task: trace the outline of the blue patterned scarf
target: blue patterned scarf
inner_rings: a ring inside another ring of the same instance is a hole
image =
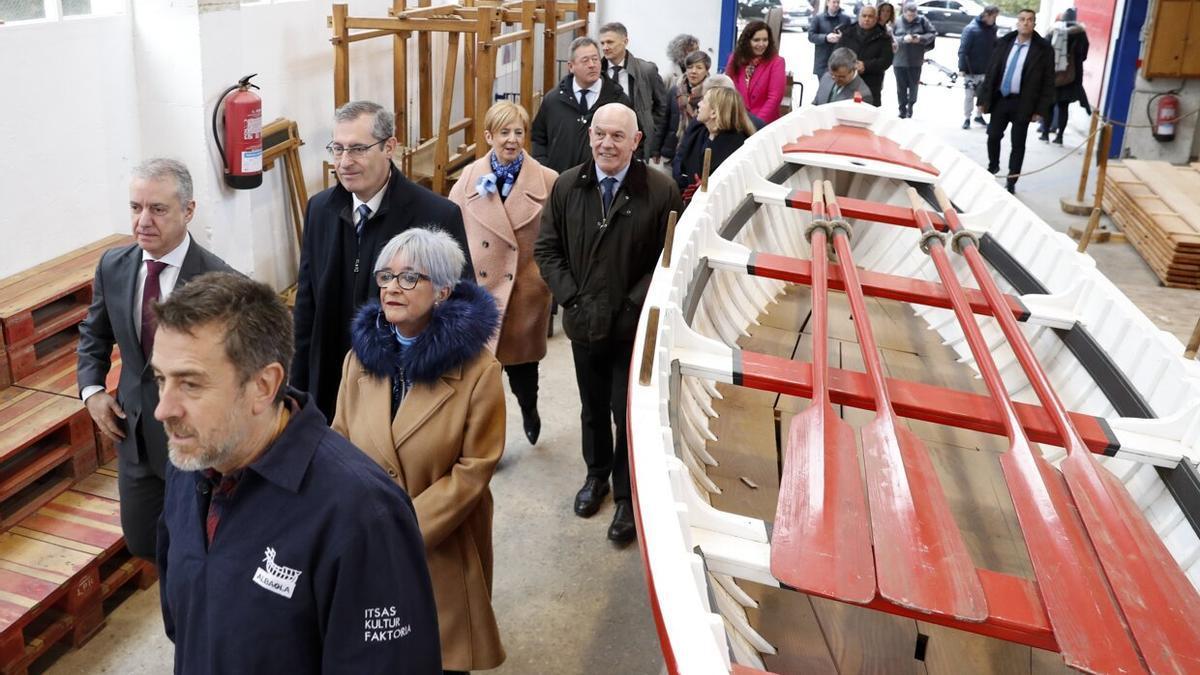
[[[523,163],[524,153],[519,154],[515,160],[509,164],[505,165],[500,164],[494,151],[488,155],[492,172],[481,176],[476,187],[477,191],[480,196],[486,197],[488,193],[498,192],[502,198],[506,198],[514,185]]]

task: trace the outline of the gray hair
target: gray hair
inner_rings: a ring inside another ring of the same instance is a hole
[[[687,56],[698,49],[699,45],[699,40],[694,35],[686,34],[680,34],[671,39],[666,48],[666,53],[672,62],[682,64]]]
[[[902,11],[907,11],[911,10],[913,11],[917,11],[917,6],[915,2],[907,1],[902,4]]]
[[[395,119],[391,112],[379,104],[365,100],[349,101],[335,110],[335,123],[352,122],[364,115],[374,115],[374,124],[372,130],[372,137],[379,141],[384,141],[394,136],[395,130]]]
[[[992,16],[999,15],[1000,11],[999,7],[995,5],[988,5],[983,8],[982,15]]]
[[[145,180],[156,180],[170,178],[174,178],[176,182],[176,194],[182,208],[187,209],[187,204],[193,200],[193,182],[190,173],[185,165],[178,160],[167,158],[151,158],[135,166],[132,172],[133,177]]]
[[[711,74],[702,84],[702,92],[706,94],[709,90],[722,87],[727,88],[736,89],[734,82],[730,77],[724,74]]]
[[[575,39],[570,43],[569,50],[570,57],[569,61],[573,62],[577,51],[579,49],[586,46],[590,46],[596,49],[598,54],[600,53],[600,48],[598,43],[593,39],[587,36],[582,36]]]
[[[841,47],[834,50],[829,57],[828,66],[829,71],[844,69],[848,69],[855,70],[858,58],[854,51],[848,48]]]
[[[598,32],[599,34],[608,33],[617,33],[623,37],[628,37],[628,31],[625,25],[619,22],[610,22],[601,26]]]
[[[449,234],[443,230],[431,226],[427,228],[410,228],[393,237],[382,249],[373,270],[377,272],[386,268],[397,255],[403,252],[407,257],[410,264],[415,270],[429,275],[436,291],[444,288],[453,289],[459,280],[466,262],[465,254],[457,241]]]

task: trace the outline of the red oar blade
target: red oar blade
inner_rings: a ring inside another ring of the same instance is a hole
[[[1068,457],[1062,463],[1062,470],[1105,572],[1144,659],[1153,673],[1189,674],[1200,673],[1200,596],[1123,486],[1114,476],[1098,464],[1077,439],[1072,439]]]
[[[937,614],[965,621],[982,622],[988,615],[986,599],[974,565],[945,499],[936,471],[924,444],[908,429],[896,426],[892,415],[878,414],[873,422],[862,428],[863,453],[866,469],[879,591],[881,596],[901,606],[925,613]]]
[[[1090,673],[1144,673],[1144,668],[1128,634],[1094,550],[1071,501],[1065,482],[1057,470],[1030,447],[1022,434],[1017,433],[1009,451],[1000,458],[1001,466],[1027,546],[1030,558],[1062,658],[1068,666]]]
[[[828,401],[814,401],[807,409],[793,417],[788,436],[779,496],[771,543],[771,572],[781,582],[800,591],[846,602],[865,604],[875,597],[875,571],[872,556],[867,504],[860,471],[854,429],[836,415]]]

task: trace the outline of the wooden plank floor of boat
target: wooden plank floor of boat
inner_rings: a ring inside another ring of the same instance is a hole
[[[747,611],[751,622],[780,652],[764,658],[768,668],[777,673],[914,673],[925,675],[989,673],[1044,675],[1071,672],[1056,654],[794,592],[740,582],[761,607]],[[1033,579],[1029,558],[997,458],[1008,446],[1004,438],[904,419],[905,423],[927,444],[948,501],[976,566]],[[718,417],[711,422],[718,440],[707,445],[720,464],[709,468],[709,476],[724,492],[712,497],[713,506],[772,522],[778,493],[776,421],[785,440],[793,414],[809,405],[807,400],[718,384],[724,399],[712,402]],[[986,389],[967,364],[956,363],[956,356],[904,303],[868,298],[868,309],[887,375],[986,395]],[[738,345],[745,349],[805,361],[811,360],[810,289],[792,286]],[[830,293],[830,366],[862,372],[864,367],[845,295]],[[873,412],[835,406],[842,417],[858,428],[873,419]]]

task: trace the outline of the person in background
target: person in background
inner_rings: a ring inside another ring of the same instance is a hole
[[[664,83],[668,90],[677,85],[686,73],[686,56],[700,49],[699,40],[693,35],[684,33],[678,35],[671,39],[666,48],[666,54],[671,63],[671,70],[664,75]]]
[[[630,363],[637,324],[653,272],[661,256],[669,213],[683,209],[678,190],[671,178],[632,159],[641,137],[633,110],[619,104],[608,104],[595,113],[590,132],[593,160],[560,174],[544,209],[534,257],[556,300],[563,308],[562,327],[570,340],[581,407],[582,454],[587,467],[585,483],[575,496],[574,513],[583,519],[595,515],[609,491],[609,476],[616,508],[606,537],[613,542],[627,543],[636,537],[630,482],[626,422]]]
[[[1063,137],[1067,124],[1070,104],[1077,100],[1090,116],[1091,110],[1082,82],[1083,64],[1087,57],[1090,44],[1084,25],[1075,21],[1076,11],[1071,7],[1065,11],[1050,33],[1049,39],[1055,55],[1055,102],[1051,112],[1040,123],[1040,140],[1048,141],[1050,127],[1056,132],[1053,143],[1063,145]]]
[[[488,155],[465,168],[448,196],[462,210],[477,282],[495,297],[501,316],[501,328],[492,345],[496,358],[502,365],[521,411],[524,433],[530,444],[535,444],[540,436],[541,420],[538,411],[538,363],[546,354],[551,295],[533,260],[533,247],[537,237],[541,212],[557,174],[524,152],[523,147],[529,124],[528,115],[522,107],[508,101],[501,101],[492,106],[484,116],[484,135],[492,150]]]
[[[640,160],[657,162],[659,158],[656,152],[660,145],[659,129],[665,124],[668,114],[668,95],[656,64],[636,57],[627,50],[629,41],[628,32],[625,26],[618,22],[610,22],[600,27],[599,40],[604,57],[601,64],[602,73],[620,86],[622,90],[630,99],[638,117],[639,129],[644,130],[645,137],[638,153]]]
[[[333,162],[339,183],[311,197],[307,207],[301,249],[294,317],[296,348],[291,370],[291,386],[312,394],[318,406],[330,420],[334,416],[342,358],[350,346],[350,325],[358,308],[374,294],[369,267],[389,238],[408,228],[431,222],[451,233],[466,250],[467,240],[459,208],[447,199],[407,179],[391,161],[399,141],[394,137],[395,117],[389,110],[371,101],[352,101],[335,110],[333,138],[326,148]],[[471,279],[475,275],[468,260],[464,271]]]
[[[731,155],[740,148],[747,138],[755,132],[755,128],[747,115],[743,101],[736,90],[723,87],[713,87],[706,90],[699,106],[695,125],[684,138],[677,153],[674,168],[675,179],[680,188],[684,202],[688,203],[700,184],[705,150],[712,149],[710,172],[714,171]]]
[[[931,22],[923,16],[919,16],[915,2],[905,1],[901,15],[897,20],[892,33],[898,45],[893,64],[898,90],[899,118],[911,118],[918,94],[921,72],[925,57],[925,53],[933,43],[937,33]]]
[[[786,85],[786,67],[783,59],[778,53],[778,47],[766,23],[758,20],[749,22],[741,34],[726,66],[725,72],[732,80],[745,102],[748,111],[768,124],[779,117],[781,103]]]
[[[994,5],[989,5],[965,27],[961,35],[958,56],[958,69],[964,80],[964,116],[963,129],[970,129],[971,117],[975,112],[975,122],[986,126],[986,120],[975,111],[977,92],[981,85],[997,39],[996,19],[1000,9]]]
[[[543,165],[559,173],[587,161],[590,155],[588,129],[595,111],[607,103],[616,102],[632,107],[632,102],[622,89],[610,79],[602,76],[600,46],[595,40],[585,36],[576,38],[569,47],[568,75],[561,80],[556,90],[545,95],[532,124],[530,155]]]
[[[818,105],[853,99],[857,93],[865,103],[873,104],[872,93],[863,78],[859,76],[857,67],[861,62],[853,51],[847,48],[842,47],[835,50],[829,59],[829,70],[820,80],[813,104]],[[875,8],[864,6],[864,12]]]
[[[363,306],[353,322],[353,349],[345,355],[338,411],[331,428],[357,446],[411,496],[422,538],[436,602],[442,665],[446,673],[495,668],[505,660],[505,654],[491,603],[493,550],[492,545],[493,504],[489,484],[505,446],[505,405],[499,365],[487,347],[500,319],[493,296],[470,280],[459,280],[465,257],[454,238],[438,230],[414,228],[395,236],[383,249],[373,268],[379,299]],[[371,577],[374,570],[360,570]]]
[[[402,664],[405,673],[436,675],[441,673],[437,609],[417,517],[408,495],[360,450],[330,429],[311,396],[285,386],[293,348],[292,317],[271,287],[230,272],[210,272],[192,280],[154,308],[158,329],[151,365],[160,395],[154,414],[167,430],[169,449],[166,498],[158,536],[159,593],[165,633],[174,644],[175,673],[391,674]]]
[[[882,85],[886,71],[891,67],[894,55],[891,35],[878,21],[878,9],[867,4],[859,11],[857,24],[842,28],[842,37],[838,44],[856,54],[858,60],[855,67],[859,75],[870,91],[869,101],[877,107],[881,104]],[[829,72],[833,72],[832,66]]]
[[[877,21],[887,32],[891,37],[894,27],[896,18],[895,7],[891,2],[881,2],[877,5],[878,17]],[[893,52],[896,52],[896,46],[893,40]]]
[[[106,251],[96,266],[91,306],[79,329],[76,376],[81,397],[99,432],[117,445],[121,527],[128,550],[135,556],[153,560],[159,519],[162,514],[168,454],[167,439],[162,424],[153,418],[159,395],[148,363],[153,351],[156,328],[151,306],[204,272],[232,269],[190,237],[187,227],[195,212],[192,177],[186,166],[174,159],[154,158],[135,166],[129,190],[130,221],[134,244]],[[112,367],[113,346],[119,347],[123,364],[115,398],[106,391],[105,381]]]
[[[1054,101],[1054,52],[1049,43],[1034,31],[1036,14],[1031,8],[1018,11],[1016,29],[998,40],[979,92],[978,110],[982,113],[990,113],[988,129],[988,171],[993,174],[999,173],[1000,144],[1007,126],[1012,125],[1011,147],[1006,187],[1009,192],[1013,192],[1022,167],[1029,124],[1040,120]]]
[[[669,93],[669,113],[665,124],[658,135],[661,140],[657,153],[665,162],[673,162],[678,142],[696,116],[698,106],[703,94],[703,85],[710,75],[711,59],[708,54],[702,51],[694,51],[685,58],[685,75]]]
[[[810,20],[808,31],[808,40],[815,45],[813,73],[819,77],[827,71],[829,57],[838,44],[841,38],[840,29],[855,23],[853,18],[841,10],[840,0],[826,0],[826,7],[824,12],[814,12]]]

